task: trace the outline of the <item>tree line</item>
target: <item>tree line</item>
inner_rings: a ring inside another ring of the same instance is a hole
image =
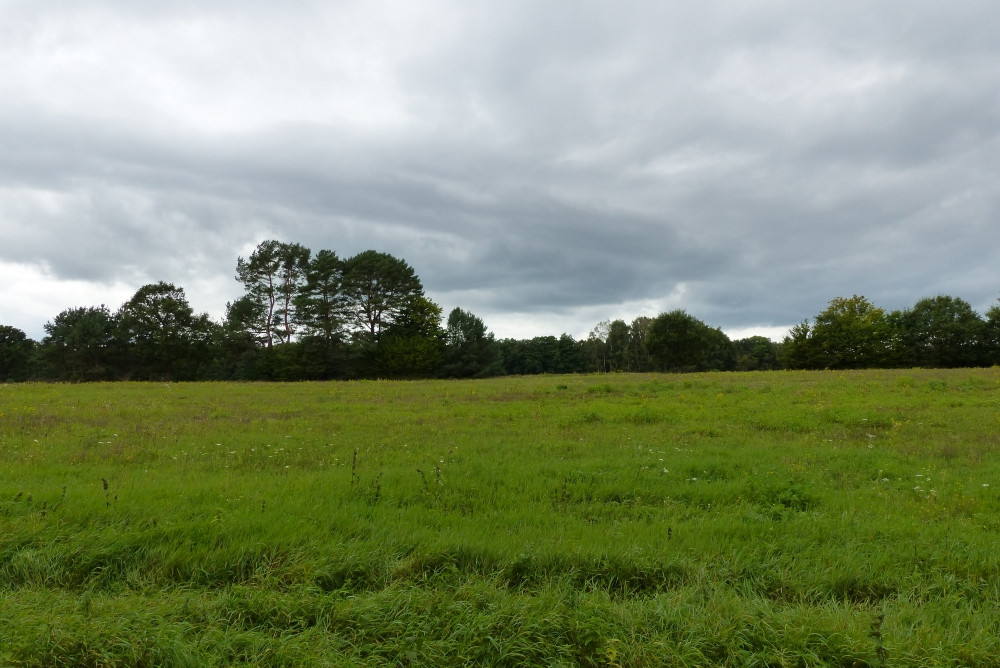
[[[569,335],[497,340],[478,316],[457,307],[444,319],[442,308],[427,297],[415,270],[402,259],[372,249],[344,259],[328,249],[313,253],[302,245],[269,240],[261,243],[248,258],[237,258],[235,276],[244,294],[227,305],[221,322],[193,311],[182,288],[163,281],[144,285],[114,312],[106,306],[67,308],[44,325],[45,337],[36,343],[15,327],[0,325],[0,380],[98,381],[103,380],[313,380],[367,378],[479,377],[516,374],[667,371],[736,371],[790,369],[989,366],[1000,363],[1000,307],[994,306],[982,317],[961,299],[944,296],[922,299],[909,310],[886,312],[860,296],[833,299],[823,313],[794,327],[780,344],[760,336],[733,340],[683,310],[598,324],[584,340]]]

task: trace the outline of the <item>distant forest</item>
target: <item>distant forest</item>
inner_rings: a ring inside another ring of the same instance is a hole
[[[0,324],[0,381],[210,380],[264,380],[283,381],[369,378],[462,378],[520,374],[661,371],[665,372],[992,366],[1000,363],[1000,305],[980,315],[963,299],[940,295],[919,300],[910,310],[886,312],[862,296],[834,298],[823,312],[793,328],[780,344],[759,336],[734,340],[680,309],[651,317],[600,322],[584,340],[569,335],[497,340],[478,316],[457,307],[444,318],[442,308],[426,297],[419,277],[406,261],[372,249],[343,260],[327,249],[314,254],[302,245],[269,240],[261,243],[248,258],[237,258],[235,277],[244,288],[243,296],[227,305],[222,322],[192,311],[182,288],[163,281],[143,286],[115,312],[105,306],[68,308],[44,325],[46,336],[36,343],[15,327]]]

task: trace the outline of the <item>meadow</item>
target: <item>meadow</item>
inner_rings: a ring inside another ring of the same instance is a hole
[[[540,376],[470,381],[380,381],[277,384],[29,384],[0,386],[0,665],[23,666],[844,666],[1000,666],[1000,369],[954,370]]]

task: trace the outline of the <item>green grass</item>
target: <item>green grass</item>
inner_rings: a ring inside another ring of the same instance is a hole
[[[0,385],[0,666],[424,665],[763,666],[1000,666],[1000,371],[968,371],[786,372],[730,374],[561,376],[452,381],[267,384]]]

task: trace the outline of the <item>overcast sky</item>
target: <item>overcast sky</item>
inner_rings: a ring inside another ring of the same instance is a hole
[[[194,309],[219,317],[242,288],[233,278],[237,259],[271,237],[348,256],[372,248],[409,261],[445,314],[457,305],[474,312],[501,338],[570,333],[583,338],[599,320],[652,315],[678,307],[735,337],[761,332],[779,340],[789,327],[822,311],[833,297],[861,294],[890,311],[940,293],[963,298],[982,313],[1000,297],[1000,8],[996,0],[944,2],[858,0],[624,1],[331,0],[0,0],[0,321],[41,339],[44,324],[67,307],[107,304],[114,311],[143,284],[163,280],[183,287]]]

